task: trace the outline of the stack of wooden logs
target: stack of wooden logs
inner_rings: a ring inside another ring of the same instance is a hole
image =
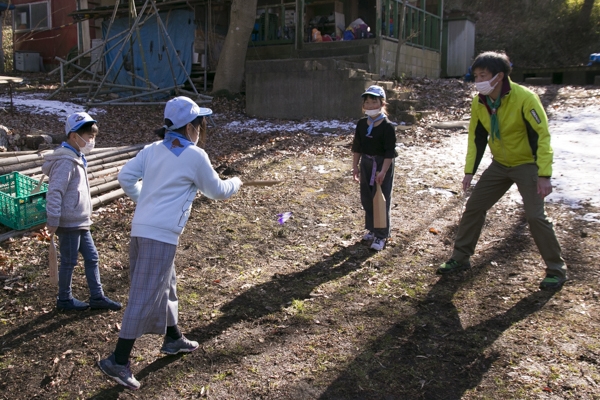
[[[137,154],[146,144],[107,148],[96,148],[86,158],[88,164],[87,168],[93,207],[95,208],[124,196],[124,192],[120,187],[117,176],[123,165]],[[35,151],[0,152],[0,176],[17,171],[34,179],[38,180],[42,179],[47,183],[48,177],[42,174],[41,167],[44,162],[44,156],[53,150]],[[0,241],[18,235],[19,231],[11,231],[0,236]]]

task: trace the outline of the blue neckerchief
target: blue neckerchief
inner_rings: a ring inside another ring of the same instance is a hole
[[[371,116],[367,116],[368,120],[372,123],[369,125],[368,125],[366,137],[371,137],[371,133],[375,123],[385,118],[385,116],[382,112],[377,118],[373,119],[372,120]]]
[[[171,131],[167,131],[164,138],[163,143],[174,155],[179,156],[188,146],[192,146],[195,144],[190,141],[184,136],[178,133]]]
[[[76,155],[81,157],[84,165],[84,168],[87,168],[87,161],[83,153],[80,152],[66,142],[62,142],[61,145],[61,146],[71,150],[76,153]]]

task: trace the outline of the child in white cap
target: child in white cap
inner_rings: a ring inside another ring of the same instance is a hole
[[[165,335],[161,352],[171,355],[193,351],[199,347],[198,342],[189,340],[180,332],[178,325],[178,299],[176,291],[176,274],[174,262],[178,242],[189,217],[192,205],[198,191],[212,199],[227,199],[238,191],[242,183],[237,177],[221,181],[205,151],[197,145],[200,140],[204,143],[206,128],[206,117],[212,114],[212,110],[200,107],[191,99],[181,96],[170,100],[166,105],[164,113],[164,126],[155,132],[162,139],[147,146],[123,167],[119,174],[119,181],[126,194],[137,203],[132,223],[130,249],[130,274],[131,284],[128,302],[115,350],[108,358],[99,361],[98,365],[104,373],[122,385],[131,389],[138,389],[140,385],[131,372],[129,360],[135,340],[144,334],[154,334]]]
[[[122,308],[121,304],[105,297],[101,284],[98,264],[99,256],[90,232],[92,207],[87,171],[87,161],[85,157],[94,148],[95,138],[98,133],[97,122],[86,112],[79,112],[68,116],[65,126],[67,139],[61,146],[45,157],[45,162],[42,167],[42,172],[49,177],[46,208],[47,212],[47,228],[50,234],[56,233],[59,239],[60,263],[58,274],[58,289],[57,309],[82,311],[88,308],[118,310]],[[90,295],[89,303],[74,298],[72,294],[72,276],[78,260],[78,253],[81,253],[84,260],[84,268]]]
[[[372,241],[371,250],[379,251],[383,249],[390,234],[390,217],[391,199],[394,177],[394,158],[398,155],[395,149],[396,143],[395,128],[388,119],[385,111],[386,99],[385,90],[380,86],[372,85],[361,95],[363,103],[362,107],[366,116],[358,121],[352,146],[353,158],[353,178],[360,183],[360,193],[361,201],[365,214],[365,227],[367,231],[362,240]],[[386,228],[374,228],[374,211],[373,200],[376,190],[376,183],[380,185],[386,201]]]

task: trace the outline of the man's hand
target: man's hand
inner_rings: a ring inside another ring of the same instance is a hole
[[[469,188],[470,188],[472,179],[473,179],[473,175],[471,174],[465,174],[465,175],[462,182],[462,188],[465,193]]]
[[[547,178],[539,177],[537,183],[537,193],[543,198],[544,198],[551,193],[553,189],[552,186],[550,178]]]
[[[58,227],[56,226],[47,226],[48,233],[51,235],[55,233]]]

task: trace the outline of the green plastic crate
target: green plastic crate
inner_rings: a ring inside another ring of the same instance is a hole
[[[0,176],[0,223],[16,230],[21,230],[45,223],[47,219],[46,210],[46,193],[48,189],[48,185],[43,183],[38,193],[31,195],[31,191],[38,185],[39,181],[17,172],[12,173]]]

